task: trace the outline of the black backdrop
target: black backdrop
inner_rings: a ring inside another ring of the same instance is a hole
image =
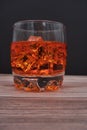
[[[68,52],[67,63],[66,74],[75,75],[87,75],[87,0],[0,0],[0,73],[11,73],[10,60],[10,44],[12,40],[12,29],[13,31],[12,25],[13,27],[14,22],[21,20],[28,19],[39,19],[54,20],[59,21],[65,24],[67,29],[67,36]]]

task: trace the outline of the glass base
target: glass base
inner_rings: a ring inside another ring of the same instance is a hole
[[[50,91],[54,91],[59,89],[62,85],[63,79],[63,75],[54,76],[44,77],[30,77],[26,76],[14,75],[14,80],[15,86],[18,90],[19,89],[30,92],[39,92]]]

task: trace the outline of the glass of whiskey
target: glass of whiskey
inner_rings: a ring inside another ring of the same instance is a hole
[[[11,45],[11,62],[12,72],[14,80],[14,84],[16,88],[22,90],[30,92],[34,92],[53,91],[57,90],[62,87],[64,75],[65,74],[66,62],[67,51],[66,48],[66,36],[65,38],[66,32],[65,27],[62,23],[54,21],[44,20],[23,20],[25,21],[20,21],[15,23],[14,25],[13,32],[13,37]]]

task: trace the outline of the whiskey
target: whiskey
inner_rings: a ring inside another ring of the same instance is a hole
[[[30,38],[30,39],[26,41],[22,41],[14,42],[11,44],[11,61],[12,71],[14,75],[14,79],[15,85],[17,88],[23,89],[27,91],[38,91],[41,89],[39,88],[44,88],[49,91],[49,90],[53,90],[58,89],[58,85],[59,83],[62,84],[63,77],[61,75],[62,74],[64,73],[66,65],[66,54],[67,56],[66,49],[66,44],[61,42],[53,41],[44,41],[44,40],[39,38],[39,40],[32,40],[32,38]],[[57,79],[57,76],[60,75],[60,78],[61,79]],[[31,78],[32,76],[34,80],[32,82]],[[25,77],[27,78],[24,78]]]

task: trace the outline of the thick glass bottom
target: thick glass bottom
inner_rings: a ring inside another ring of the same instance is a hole
[[[30,92],[38,92],[49,91],[53,91],[57,90],[62,86],[63,80],[63,74],[55,76],[41,77],[30,77],[26,76],[14,75],[14,83],[16,88],[19,89]]]

